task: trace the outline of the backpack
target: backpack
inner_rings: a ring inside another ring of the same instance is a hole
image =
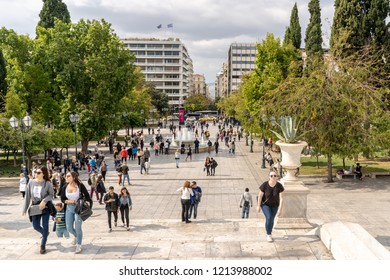
[[[91,187],[92,183],[91,178],[89,176],[88,181],[88,183]]]

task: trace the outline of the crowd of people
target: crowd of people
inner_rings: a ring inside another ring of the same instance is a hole
[[[105,156],[96,146],[94,150],[85,154],[81,152],[75,157],[64,156],[62,160],[56,149],[51,153],[45,165],[34,162],[30,173],[26,175],[26,169],[23,165],[19,187],[24,201],[22,214],[29,214],[34,229],[41,234],[40,254],[46,253],[46,244],[49,233],[49,221],[51,216],[54,223],[54,227],[57,237],[71,238],[71,244],[75,246],[75,253],[82,252],[83,232],[82,226],[84,221],[78,213],[77,208],[80,199],[87,201],[93,208],[93,201],[96,197],[97,205],[103,205],[107,215],[108,232],[112,232],[113,228],[118,226],[119,214],[122,225],[126,230],[130,232],[130,224],[129,211],[132,210],[133,203],[129,190],[124,185],[132,186],[132,181],[130,175],[130,167],[138,166],[140,174],[148,175],[150,171],[151,153],[154,149],[154,156],[169,155],[170,144],[169,137],[162,137],[159,127],[156,134],[152,131],[149,147],[145,147],[145,137],[141,131],[130,137],[125,137],[124,143],[111,141],[113,158],[113,169],[105,162]],[[256,202],[255,203],[247,187],[239,200],[239,205],[242,219],[249,218],[250,208],[256,204],[258,213],[262,210],[265,217],[265,229],[268,241],[273,242],[272,231],[276,217],[282,213],[283,205],[283,185],[277,181],[280,161],[274,162],[271,154],[267,152],[266,159],[271,169],[269,179],[260,186]],[[206,176],[215,176],[218,163],[216,159],[218,155],[220,143],[224,143],[227,155],[234,156],[236,152],[236,140],[240,141],[244,134],[243,130],[237,126],[227,123],[218,123],[218,131],[212,144],[208,123],[199,127],[188,126],[187,129],[200,130],[200,137],[204,135],[207,139],[207,153],[202,167]],[[176,190],[180,193],[181,215],[181,222],[189,223],[198,218],[198,207],[202,199],[202,188],[194,181],[186,180],[181,187]],[[175,166],[179,169],[181,157],[185,157],[185,161],[192,160],[192,144],[179,148],[174,153]],[[117,184],[121,191],[116,192],[112,181],[106,191],[106,176],[109,171],[116,173],[118,178]],[[80,171],[88,175],[87,185],[82,182],[79,177]],[[195,155],[199,153],[199,141],[197,137],[193,143]],[[28,213],[36,204],[38,209],[37,213]],[[210,155],[214,152],[215,156]]]

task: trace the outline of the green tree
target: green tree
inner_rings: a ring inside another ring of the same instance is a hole
[[[297,3],[295,3],[292,10],[290,18],[290,23],[289,28],[288,26],[285,33],[284,42],[286,44],[290,44],[290,43],[297,49],[299,49],[301,45],[301,36],[302,38],[301,31],[301,25],[300,27],[298,12]]]
[[[389,112],[384,111],[382,98],[383,89],[376,87],[379,81],[369,73],[377,63],[370,57],[366,58],[363,54],[359,54],[361,59],[341,58],[332,57],[330,64],[319,63],[307,76],[287,78],[272,93],[265,96],[264,103],[274,105],[266,107],[266,114],[275,116],[290,115],[296,116],[303,121],[303,129],[311,132],[305,135],[305,140],[318,151],[328,157],[328,181],[332,182],[332,156],[337,155],[342,157],[351,156],[365,151],[365,149],[373,150],[388,144],[389,131],[384,130],[389,126]],[[367,130],[366,123],[367,119],[369,126]]]
[[[320,4],[319,0],[311,0],[308,5],[310,15],[310,19],[306,31],[305,44],[305,48],[309,57],[315,54],[322,56],[323,52],[322,46],[323,40],[322,41],[321,18],[321,11]]]
[[[114,34],[110,24],[104,21],[87,21],[81,20],[76,24],[68,24],[57,21],[54,28],[48,29],[38,28],[38,37],[39,43],[46,51],[40,55],[49,63],[46,67],[52,69],[52,74],[62,96],[60,113],[62,126],[70,127],[69,115],[77,111],[80,116],[77,131],[82,139],[83,151],[87,150],[88,141],[101,139],[107,134],[111,126],[110,115],[123,112],[120,105],[124,99],[130,95],[136,80],[134,61],[134,56],[124,49],[121,40]]]
[[[363,16],[362,11],[363,11],[360,0],[335,0],[335,10],[332,27],[331,34],[330,42],[330,46],[333,51],[337,51],[346,52],[348,56],[348,54],[357,50],[361,48],[364,44]]]
[[[159,90],[158,91],[153,83],[146,83],[146,87],[148,88],[148,94],[150,95],[151,103],[156,110],[161,114],[163,114],[163,109],[169,107],[168,100],[169,102],[169,98],[168,95]]]
[[[364,36],[366,43],[372,43],[380,46],[385,43],[386,37],[388,30],[386,26],[386,20],[390,11],[390,2],[387,0],[364,0],[366,1],[361,1],[363,10],[363,20],[362,24],[364,32]]]
[[[184,102],[184,107],[186,111],[192,111],[190,112],[197,111],[206,110],[208,107],[210,103],[210,100],[206,97],[204,95],[194,94],[189,96],[188,96],[186,100]]]
[[[43,0],[43,5],[42,10],[41,10],[39,15],[40,19],[38,23],[38,26],[40,26],[44,28],[53,28],[55,23],[56,18],[66,23],[70,23],[71,22],[70,18],[70,14],[67,8],[67,5],[60,0]]]
[[[7,83],[6,79],[7,73],[6,68],[5,61],[1,47],[0,48],[0,112],[4,110],[4,101],[7,91]]]

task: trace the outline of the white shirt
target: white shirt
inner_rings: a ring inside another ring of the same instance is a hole
[[[181,197],[181,199],[185,199],[189,200],[192,195],[194,195],[192,189],[193,188],[186,188],[182,187],[178,189],[177,192],[181,191],[182,192]]]

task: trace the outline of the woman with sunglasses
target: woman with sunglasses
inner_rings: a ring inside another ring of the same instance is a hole
[[[275,217],[281,215],[283,206],[283,194],[284,188],[282,184],[277,181],[277,175],[275,171],[271,171],[269,176],[269,180],[265,182],[259,187],[260,191],[259,190],[257,210],[259,213],[261,208],[266,219],[265,226],[267,237],[267,242],[273,242],[272,233]]]
[[[50,181],[49,173],[47,168],[43,166],[44,167],[37,167],[34,172],[35,174],[35,178],[30,180],[29,181],[26,188],[25,199],[22,212],[24,216],[31,205],[38,205],[39,209],[42,210],[41,214],[30,216],[31,221],[34,229],[42,235],[41,240],[40,250],[40,254],[46,254],[46,244],[49,233],[49,225],[50,211],[47,206],[47,203],[52,203],[53,197],[53,189],[52,185]]]
[[[82,247],[81,247],[83,235],[82,228],[82,220],[80,216],[75,213],[75,209],[77,202],[79,198],[83,198],[84,200],[89,202],[92,209],[92,200],[85,185],[80,181],[76,172],[73,171],[66,174],[66,181],[67,185],[62,189],[61,196],[61,201],[65,204],[66,227],[69,233],[74,236],[72,243],[72,245],[76,245],[75,253],[77,254],[82,251]]]

